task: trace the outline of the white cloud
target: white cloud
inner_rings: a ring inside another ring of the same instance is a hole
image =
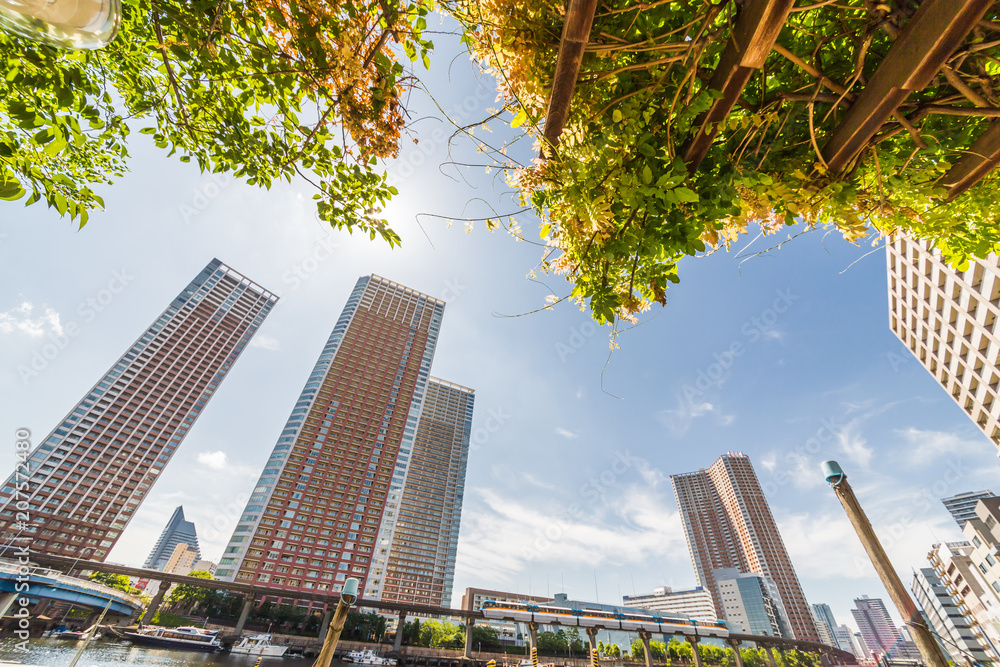
[[[196,459],[198,463],[208,468],[215,470],[222,470],[228,467],[227,454],[222,451],[216,451],[214,452],[201,452],[196,455]]]
[[[257,334],[251,339],[250,346],[253,347],[258,347],[270,351],[276,351],[280,349],[280,341],[277,339],[269,336]]]
[[[904,459],[912,465],[920,466],[935,462],[945,456],[954,456],[989,446],[985,441],[981,442],[967,440],[958,435],[949,432],[924,430],[911,427],[906,429],[901,429],[894,431],[907,442]]]
[[[677,408],[672,410],[666,409],[659,412],[656,416],[657,420],[665,426],[676,435],[682,435],[687,431],[693,420],[704,416],[715,415],[722,426],[729,426],[734,420],[736,416],[723,413],[719,407],[707,401],[697,402],[683,398],[679,398]]]
[[[856,419],[848,424],[837,433],[837,439],[840,451],[851,461],[863,468],[868,468],[870,462],[874,454],[873,449],[866,446],[867,441],[859,432],[859,422]]]
[[[570,430],[560,427],[556,427],[555,432],[556,434],[569,439],[577,438],[579,434]]]
[[[32,337],[42,337],[49,332],[59,335],[63,335],[63,328],[61,324],[59,313],[52,308],[46,307],[43,314],[35,318],[30,317],[35,308],[31,302],[25,301],[6,312],[0,312],[0,333],[6,334],[17,333],[22,333]]]

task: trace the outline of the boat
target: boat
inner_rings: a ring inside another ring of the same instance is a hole
[[[259,634],[241,637],[241,641],[231,647],[230,652],[236,654],[243,654],[268,657],[281,657],[285,655],[290,647],[281,645],[275,645],[271,643],[272,637],[270,634]]]
[[[211,652],[220,651],[223,647],[218,637],[218,631],[210,631],[188,626],[174,628],[154,627],[141,628],[137,631],[126,631],[122,633],[125,639],[136,644],[166,648]]]
[[[351,651],[341,658],[345,662],[351,662],[361,664],[374,665],[393,666],[397,664],[397,660],[378,656],[374,651],[369,649],[362,651]]]
[[[60,625],[43,633],[43,637],[48,638],[78,641],[85,640],[94,640],[98,639],[102,636],[97,632],[95,626],[82,631],[73,631],[67,630],[66,626]]]

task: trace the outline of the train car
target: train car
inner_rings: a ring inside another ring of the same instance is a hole
[[[483,602],[482,611],[486,618],[532,622],[544,625],[558,625],[572,627],[630,631],[644,630],[658,634],[724,638],[729,636],[728,628],[721,622],[702,622],[681,617],[668,617],[584,608],[580,609],[544,605],[494,601],[489,600]]]

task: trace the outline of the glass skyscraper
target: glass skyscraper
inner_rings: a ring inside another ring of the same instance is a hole
[[[215,259],[189,283],[160,316],[36,448],[28,461],[30,478],[26,489],[15,492],[15,473],[0,491],[0,538],[6,546],[28,545],[35,552],[104,560],[153,484],[276,302],[278,297]],[[28,501],[28,522],[19,517],[14,501]]]
[[[186,520],[183,511],[183,506],[178,506],[175,510],[143,566],[144,568],[162,570],[166,565],[178,544],[184,543],[201,558],[201,554],[194,523]]]
[[[382,595],[392,548],[408,542],[410,509],[404,505],[409,474],[424,480],[418,431],[428,394],[432,397],[431,413],[436,414],[441,392],[432,386],[430,371],[445,306],[444,302],[376,275],[360,278],[323,349],[255,487],[215,574],[221,579],[260,583],[288,591],[290,600],[296,591],[339,591],[347,577],[359,578],[363,597],[376,600]],[[458,477],[451,477],[451,492],[461,499]],[[468,430],[464,413],[461,426],[467,444]],[[464,487],[464,459],[460,460],[461,478]]]

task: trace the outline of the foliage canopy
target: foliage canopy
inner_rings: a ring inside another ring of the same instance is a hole
[[[195,161],[203,172],[231,172],[248,183],[268,188],[276,181],[301,177],[315,187],[319,217],[336,227],[362,230],[396,244],[399,239],[378,213],[395,191],[375,167],[377,159],[396,155],[404,115],[401,97],[410,81],[396,53],[427,62],[432,43],[423,36],[430,0],[305,0],[297,3],[286,0],[125,0],[121,31],[111,45],[98,51],[62,51],[0,32],[0,61],[5,63],[5,77],[0,80],[0,199],[41,201],[85,225],[89,210],[105,205],[91,186],[110,182],[127,171],[130,126],[151,135],[156,145],[185,162]]]
[[[555,152],[541,135],[566,11],[562,0],[453,0],[445,5],[462,22],[471,52],[495,77],[514,117],[511,123],[535,138],[548,158],[518,165],[501,152],[493,156],[504,167],[524,206],[542,218],[540,236],[548,245],[541,267],[574,282],[572,296],[600,322],[633,317],[656,302],[666,304],[665,288],[678,281],[677,260],[720,244],[728,245],[755,223],[767,234],[793,224],[836,226],[848,240],[900,232],[931,240],[957,266],[1000,248],[1000,222],[993,193],[999,178],[992,174],[952,203],[944,203],[939,179],[986,128],[1000,103],[1000,10],[995,4],[927,88],[913,93],[844,170],[829,171],[820,150],[920,3],[911,0],[877,3],[866,0],[802,1],[793,9],[762,69],[754,71],[700,166],[692,174],[681,155],[700,125],[696,122],[720,95],[708,87],[744,2],[600,0],[565,128]]]

